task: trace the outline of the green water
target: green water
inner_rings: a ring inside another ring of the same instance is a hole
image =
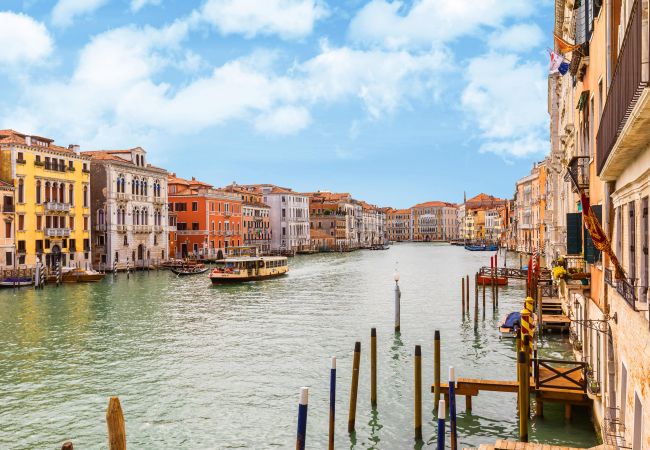
[[[119,395],[125,415],[129,448],[136,449],[294,448],[299,387],[310,386],[307,448],[327,447],[330,355],[338,357],[336,448],[383,449],[435,448],[436,429],[432,394],[428,393],[433,374],[432,343],[435,328],[441,330],[443,379],[449,365],[455,365],[457,376],[515,380],[513,341],[499,339],[497,326],[504,313],[521,308],[523,288],[516,282],[501,290],[499,311],[493,314],[491,306],[475,330],[473,320],[462,320],[460,310],[460,277],[489,262],[489,254],[445,245],[400,244],[388,250],[302,256],[290,260],[290,274],[282,279],[232,286],[212,287],[206,276],[179,278],[166,271],[112,276],[97,284],[0,291],[0,449],[56,449],[68,438],[80,449],[106,448],[105,410],[110,395]],[[463,397],[459,397],[458,433],[461,446],[471,446],[517,436],[516,395],[507,393],[482,393],[473,401],[473,413],[466,414]],[[577,410],[570,424],[564,422],[562,405],[545,404],[543,419],[531,419],[531,440],[585,447],[596,444],[588,410]],[[415,344],[422,344],[424,396],[424,444],[413,443],[413,353]],[[347,435],[347,412],[354,341],[362,342],[361,372],[356,435]],[[375,326],[378,334],[378,410],[371,411],[369,394],[369,354],[370,328]],[[401,336],[393,335],[393,270],[398,262],[402,293]],[[562,338],[553,338],[543,343],[544,356],[567,356],[571,351]]]

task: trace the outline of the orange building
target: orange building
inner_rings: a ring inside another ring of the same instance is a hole
[[[263,195],[251,188],[245,188],[234,183],[224,188],[226,192],[239,196],[243,203],[242,212],[243,240],[245,246],[253,246],[258,248],[261,254],[266,254],[270,253],[272,236],[270,224],[270,208],[267,204],[263,203]]]
[[[184,258],[190,256],[202,258],[218,258],[226,254],[226,249],[241,246],[243,241],[242,208],[242,200],[238,195],[217,189],[210,185],[195,179],[188,180],[178,177],[174,174],[170,174],[168,181],[168,201],[172,219],[175,223],[169,224],[176,227],[175,231],[170,231],[170,256],[177,258]]]

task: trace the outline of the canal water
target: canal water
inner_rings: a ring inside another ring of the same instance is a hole
[[[295,445],[297,405],[301,385],[310,387],[307,447],[327,448],[330,355],[338,356],[336,436],[337,448],[376,449],[435,448],[436,431],[431,386],[434,329],[441,330],[443,379],[449,365],[455,365],[457,376],[510,380],[516,379],[513,341],[499,339],[497,326],[504,313],[521,309],[524,288],[518,281],[501,290],[499,311],[493,314],[489,299],[486,314],[475,329],[473,320],[461,319],[460,278],[489,263],[489,254],[436,244],[396,244],[388,250],[299,256],[290,260],[290,274],[282,279],[234,286],[212,287],[205,276],[179,278],[166,271],[107,277],[102,283],[0,292],[0,449],[53,449],[69,438],[79,448],[106,448],[105,410],[110,395],[119,395],[125,415],[128,445],[135,449],[183,448],[187,449],[268,448],[289,449]],[[461,446],[471,446],[517,436],[516,395],[507,393],[483,393],[474,399],[472,414],[466,414],[463,397],[459,397],[458,433]],[[588,411],[578,410],[569,424],[564,422],[562,406],[546,404],[544,418],[531,420],[531,440],[585,447],[597,444]],[[413,356],[415,344],[423,345],[424,444],[413,443]],[[347,434],[347,413],[353,347],[356,340],[361,341],[362,354],[356,435]],[[378,334],[378,409],[370,410],[369,355],[370,328],[375,326]],[[402,293],[401,336],[393,334],[393,272],[398,266]],[[544,356],[565,357],[571,351],[562,338],[549,338],[542,344]]]

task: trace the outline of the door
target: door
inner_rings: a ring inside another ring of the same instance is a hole
[[[137,252],[138,250],[138,260],[140,260],[140,261],[144,259],[144,247],[141,243],[138,247]]]
[[[187,244],[183,243],[182,245],[181,243],[181,257],[186,259],[188,250],[187,248]]]

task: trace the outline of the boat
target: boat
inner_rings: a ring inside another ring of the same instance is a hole
[[[489,275],[478,275],[477,282],[480,285],[491,285],[492,283],[492,277]],[[508,279],[507,277],[503,277],[495,276],[494,279],[495,285],[504,286],[508,285]]]
[[[73,268],[62,273],[61,278],[61,282],[66,283],[89,282],[99,282],[104,278],[105,274],[89,269]]]
[[[34,283],[32,277],[10,276],[11,277],[0,278],[0,287],[16,287],[29,286]]]
[[[371,250],[388,250],[389,248],[389,247],[385,245],[380,244],[378,245],[374,245],[369,248]]]
[[[229,258],[223,261],[221,265],[211,271],[209,278],[213,284],[222,284],[243,282],[264,280],[285,275],[288,271],[287,257],[283,256],[263,256],[261,257],[251,257]]]
[[[488,245],[483,244],[479,245],[465,245],[465,249],[469,251],[497,251],[498,248],[497,245]]]
[[[202,274],[208,271],[209,268],[202,264],[195,264],[191,265],[188,265],[180,267],[171,267],[170,270],[174,273],[179,276],[193,275]]]
[[[515,338],[519,332],[521,328],[521,312],[510,312],[504,319],[502,323],[499,328],[500,336],[502,337]]]

